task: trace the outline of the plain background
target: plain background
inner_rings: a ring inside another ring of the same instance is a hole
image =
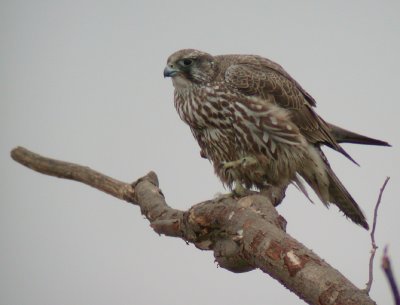
[[[399,216],[400,211],[399,108],[400,1],[242,1],[237,4],[227,1],[139,1],[1,0],[0,7],[0,305],[93,304],[303,304],[298,298],[259,270],[236,275],[217,267],[210,252],[203,252],[179,240],[156,235],[137,208],[81,184],[40,175],[12,161],[9,155],[10,149],[20,145],[44,155],[89,166],[115,178],[130,182],[152,170],[158,173],[162,190],[171,206],[182,210],[224,191],[207,160],[199,158],[199,149],[188,128],[179,118],[173,106],[173,89],[170,79],[163,79],[162,74],[168,55],[181,48],[197,48],[213,54],[246,53],[262,55],[278,62],[317,100],[319,114],[329,121],[358,132],[389,141],[393,148],[346,145],[346,149],[362,166],[357,167],[337,153],[326,150],[333,168],[363,209],[370,222],[379,190],[386,176],[392,177],[383,197],[376,237],[379,247],[375,263],[375,278],[371,295],[379,304],[392,304],[392,296],[380,267],[383,246],[388,244],[398,280],[400,267]],[[288,232],[320,255],[358,286],[363,287],[367,280],[370,240],[367,232],[344,218],[334,206],[327,210],[313,195],[316,205],[310,204],[302,194],[291,186],[279,211],[288,220]]]

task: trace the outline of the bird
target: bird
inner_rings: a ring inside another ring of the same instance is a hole
[[[188,125],[201,150],[201,156],[210,160],[219,179],[236,194],[244,194],[246,190],[255,189],[262,190],[271,187],[285,187],[291,183],[295,185],[308,197],[303,181],[312,188],[324,205],[334,204],[349,218],[355,223],[368,230],[369,226],[362,210],[335,174],[321,148],[324,145],[336,150],[357,164],[355,160],[342,148],[341,143],[350,143],[385,146],[390,146],[389,143],[352,132],[325,121],[315,112],[316,102],[308,92],[278,64],[271,60],[257,55],[213,55],[199,50],[191,49],[182,49],[169,56],[163,73],[165,77],[171,77],[174,88],[174,105],[180,118]]]

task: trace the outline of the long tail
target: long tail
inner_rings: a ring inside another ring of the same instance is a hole
[[[368,230],[369,226],[363,213],[358,205],[335,174],[330,167],[326,169],[329,179],[329,201],[333,203],[338,206],[341,211],[354,222],[360,225]]]
[[[312,188],[324,204],[327,205],[331,203],[335,204],[343,213],[355,223],[368,230],[369,226],[363,213],[358,205],[335,174],[331,168],[323,153],[319,148],[314,148],[316,150],[311,152],[312,161],[301,169],[299,173]]]
[[[328,125],[332,134],[338,143],[346,143],[361,144],[368,145],[387,146],[391,146],[390,144],[384,141],[376,139],[361,135],[356,133],[342,128],[337,126],[330,123],[328,123]]]

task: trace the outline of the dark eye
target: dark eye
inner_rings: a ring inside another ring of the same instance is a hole
[[[184,66],[190,66],[193,62],[193,60],[191,59],[186,58],[188,59],[184,59],[182,62]]]

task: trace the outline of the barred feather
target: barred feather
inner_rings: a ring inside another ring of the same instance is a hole
[[[255,187],[261,189],[271,185],[284,187],[293,181],[308,196],[297,175],[302,176],[318,195],[324,204],[334,203],[350,218],[356,223],[368,229],[366,219],[357,204],[334,174],[318,146],[325,144],[351,158],[336,141],[334,129],[314,112],[315,100],[279,65],[262,57],[250,55],[230,55],[214,56],[197,50],[185,49],[172,54],[168,60],[164,75],[171,77],[175,88],[175,106],[181,119],[189,125],[201,148],[201,155],[209,159],[213,164],[215,172],[224,184],[232,188],[236,182],[242,184],[248,188]],[[228,170],[222,166],[228,162],[233,162],[250,159],[249,163],[240,163]]]

